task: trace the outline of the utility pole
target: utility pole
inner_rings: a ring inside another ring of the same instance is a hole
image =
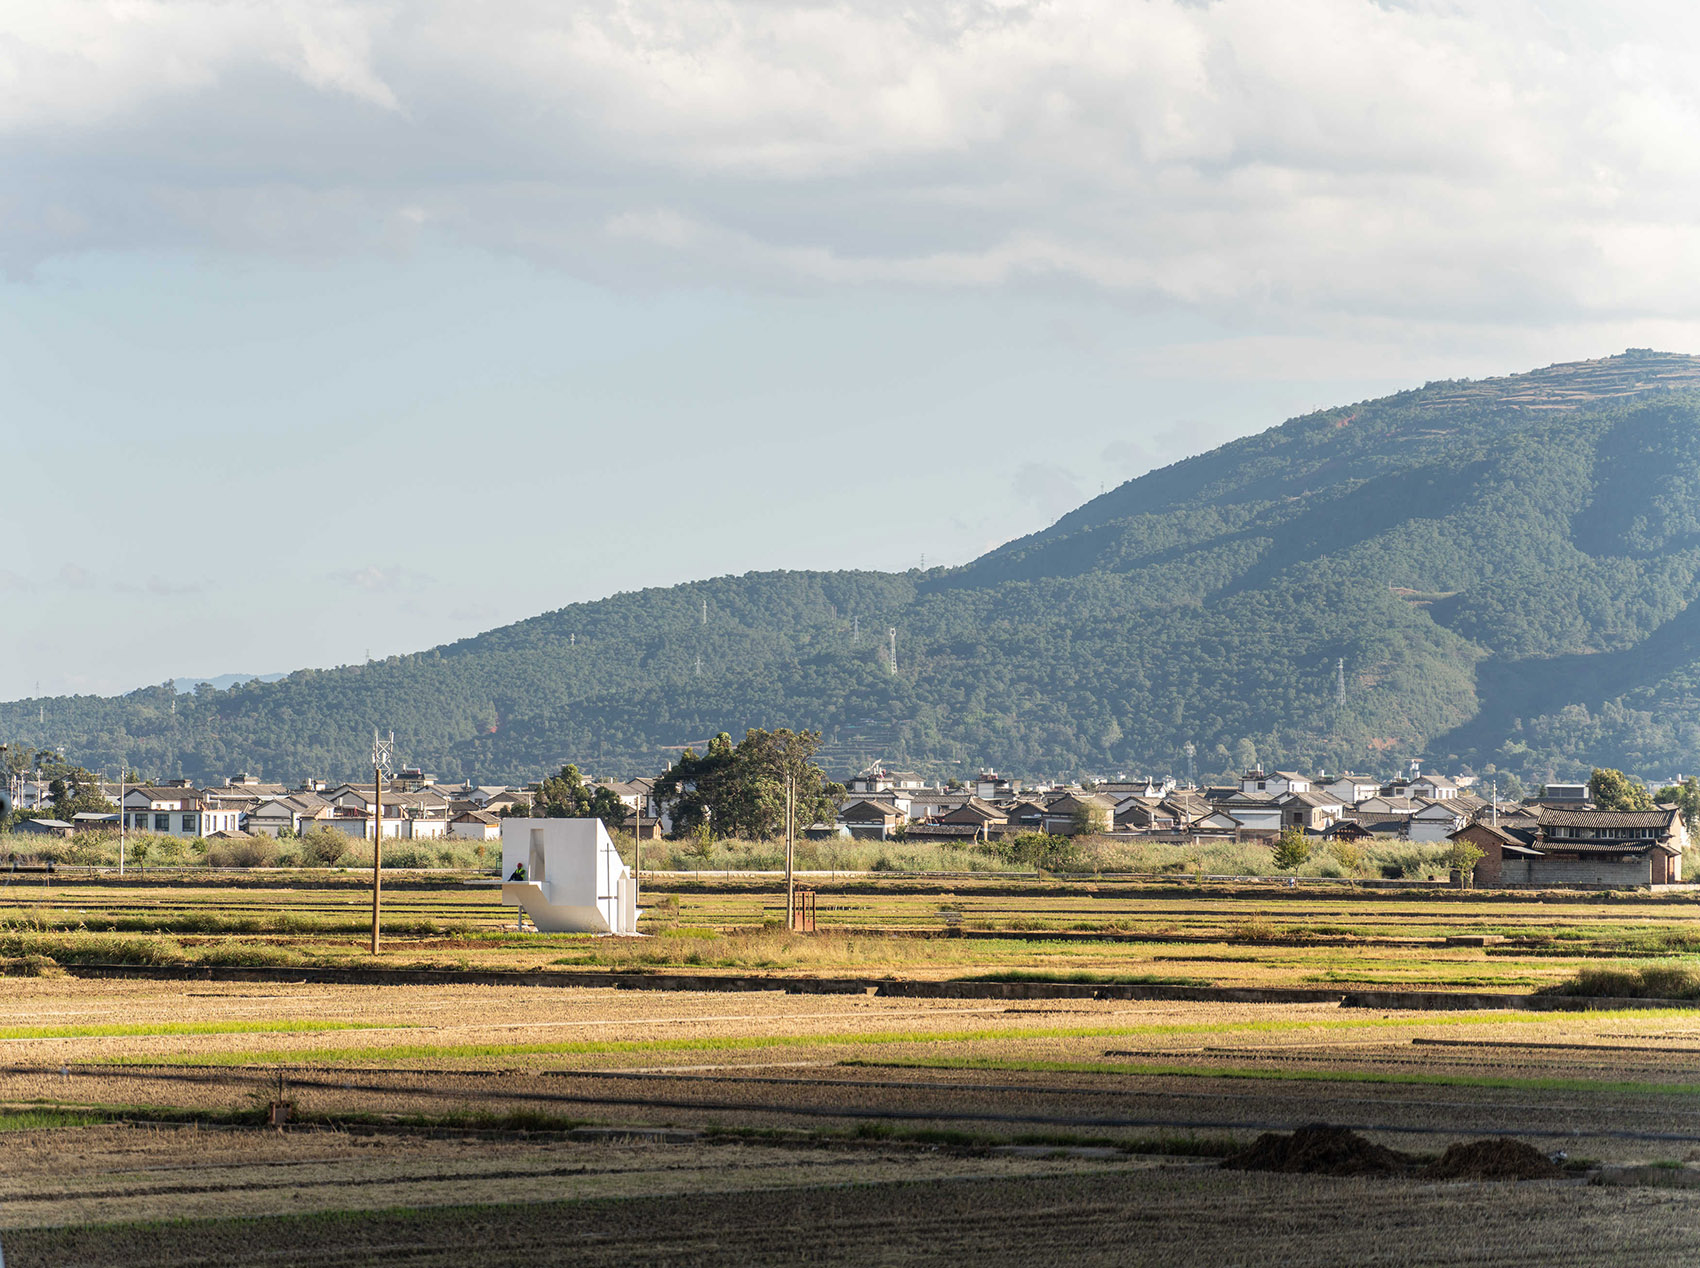
[[[123,763],[121,759],[120,766],[120,774],[118,784],[118,797],[120,828],[120,865],[119,869],[120,877],[125,876],[126,834],[126,824],[127,814],[124,807],[124,796],[125,774]]]
[[[393,731],[387,741],[381,739],[375,728],[372,756],[374,775],[374,829],[373,894],[371,944],[371,954],[379,955],[381,945],[380,924],[381,902],[381,845],[383,821],[383,782],[393,764],[394,748]]]
[[[1491,826],[1497,828],[1497,778],[1491,782]]]
[[[634,832],[634,857],[633,872],[634,906],[638,900],[637,894],[639,881],[641,876],[641,854],[643,803],[646,794],[640,783],[635,800],[636,814]]]
[[[788,769],[786,777],[786,829],[785,854],[787,901],[787,931],[795,931],[795,896],[793,822],[794,806],[794,776]]]

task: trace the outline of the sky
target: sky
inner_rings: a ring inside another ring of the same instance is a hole
[[[493,5],[462,0],[9,0],[0,14],[0,698],[128,690],[178,676],[277,672],[417,650],[583,599],[713,575],[779,568],[902,568],[962,563],[1126,479],[1300,413],[1442,378],[1491,375],[1645,346],[1700,353],[1700,13],[1692,5],[1331,0],[961,0],[920,7],[877,0],[591,0]]]

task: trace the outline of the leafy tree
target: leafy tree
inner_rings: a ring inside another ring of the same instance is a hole
[[[1662,787],[1655,796],[1655,800],[1662,804],[1675,804],[1680,808],[1687,827],[1692,833],[1700,823],[1700,779],[1689,775],[1680,784]]]
[[[99,792],[99,780],[89,772],[80,768],[74,768],[50,781],[48,790],[52,803],[53,817],[67,821],[79,813],[113,813],[118,809]]]
[[[1441,860],[1450,870],[1457,870],[1468,884],[1472,878],[1475,867],[1485,856],[1485,852],[1468,840],[1460,839],[1453,842],[1440,856]]]
[[[1653,799],[1645,787],[1618,770],[1595,768],[1588,782],[1590,799],[1602,810],[1642,811],[1655,809]]]
[[[1103,806],[1090,803],[1082,803],[1075,811],[1071,819],[1070,828],[1070,836],[1087,836],[1103,834],[1109,830],[1109,814]]]
[[[1303,865],[1311,857],[1311,845],[1302,828],[1290,825],[1282,829],[1272,848],[1273,860],[1278,868],[1285,870],[1293,870]]]
[[[735,746],[726,732],[718,734],[700,759],[690,750],[656,782],[655,797],[670,803],[675,836],[694,835],[705,825],[715,836],[770,840],[784,834],[788,779],[793,799],[793,822],[799,829],[814,822],[834,820],[845,788],[829,780],[812,759],[821,742],[819,732],[751,728]]]
[[[598,818],[611,828],[624,824],[628,809],[611,788],[586,784],[577,766],[567,763],[557,775],[543,779],[538,787],[537,794],[528,807],[531,816],[550,818]]]
[[[674,836],[696,836],[702,831],[733,835],[724,817],[716,823],[716,807],[728,799],[727,788],[732,779],[733,743],[728,733],[722,731],[710,741],[704,754],[699,757],[692,748],[685,749],[680,759],[656,781],[653,792],[659,804],[669,804]]]

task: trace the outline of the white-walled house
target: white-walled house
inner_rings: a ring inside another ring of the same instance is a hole
[[[1335,776],[1321,787],[1345,804],[1354,806],[1379,795],[1382,783],[1376,778],[1348,772]]]
[[[1456,798],[1459,794],[1459,786],[1451,779],[1444,776],[1420,775],[1410,781],[1410,795],[1432,801],[1449,800]]]
[[[286,830],[297,835],[311,828],[320,818],[328,818],[332,812],[330,804],[314,792],[299,791],[288,795],[268,798],[251,807],[245,816],[244,829],[254,835],[279,836]]]
[[[1258,767],[1243,773],[1240,779],[1240,791],[1245,794],[1266,794],[1277,797],[1292,793],[1308,792],[1313,787],[1309,779],[1295,772],[1285,771],[1266,772]]]
[[[456,838],[478,841],[500,840],[502,819],[498,816],[485,811],[465,811],[453,818],[449,825],[450,835]]]
[[[183,837],[204,837],[220,831],[238,831],[243,829],[243,813],[239,808],[219,805],[216,797],[187,786],[170,785],[165,787],[141,786],[125,790],[121,810],[124,826],[127,830]]]
[[[1424,805],[1413,813],[1408,820],[1407,839],[1413,842],[1439,842],[1447,840],[1453,833],[1464,827],[1467,821],[1466,817],[1446,801],[1433,801]]]
[[[1278,833],[1282,826],[1282,808],[1268,793],[1242,792],[1219,801],[1216,808],[1231,817],[1243,832]]]

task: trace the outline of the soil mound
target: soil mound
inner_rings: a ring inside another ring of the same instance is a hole
[[[1523,1142],[1500,1138],[1451,1145],[1437,1162],[1424,1169],[1424,1176],[1443,1179],[1508,1179],[1517,1180],[1558,1178],[1564,1175],[1563,1169],[1533,1147]]]
[[[1221,1164],[1223,1168],[1345,1176],[1410,1174],[1416,1161],[1411,1156],[1375,1144],[1348,1130],[1323,1124],[1315,1124],[1300,1128],[1291,1134],[1264,1133],[1247,1149],[1224,1159]]]

